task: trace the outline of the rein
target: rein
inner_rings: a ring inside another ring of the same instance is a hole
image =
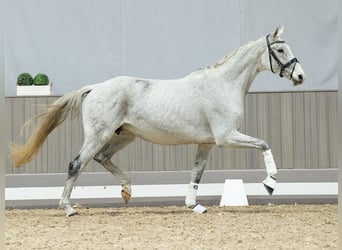
[[[266,40],[269,54],[269,58],[271,70],[274,74],[275,73],[272,66],[272,57],[277,62],[281,69],[279,75],[281,77],[283,77],[283,71],[287,68],[294,64],[294,65],[291,71],[290,79],[292,79],[292,76],[297,63],[299,63],[300,62],[296,59],[298,58],[293,58],[284,64],[282,63],[273,50],[272,51],[271,45],[278,43],[285,43],[285,41],[276,41],[271,43],[269,42],[269,38],[270,34],[266,36]]]

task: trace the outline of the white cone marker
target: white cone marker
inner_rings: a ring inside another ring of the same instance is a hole
[[[243,181],[242,179],[226,179],[225,182],[220,203],[220,206],[246,206],[248,205],[248,201],[245,190],[244,186]]]

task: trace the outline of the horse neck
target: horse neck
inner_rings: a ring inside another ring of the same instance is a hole
[[[220,66],[221,74],[225,79],[227,83],[233,85],[241,90],[243,95],[247,94],[250,87],[257,74],[262,70],[262,55],[266,49],[264,38],[258,39],[260,40],[250,42],[236,50],[233,54],[225,63]]]

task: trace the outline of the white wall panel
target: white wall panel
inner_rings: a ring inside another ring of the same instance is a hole
[[[152,78],[176,78],[214,63],[222,57],[249,40],[254,40],[270,32],[279,24],[284,24],[286,28],[284,37],[303,66],[307,74],[307,80],[305,84],[295,89],[288,80],[282,79],[268,72],[260,74],[250,91],[292,91],[315,90],[337,90],[337,75],[336,71],[337,59],[337,0],[304,0],[300,1],[292,0],[285,1],[261,0],[256,1],[242,0],[194,0],[184,1],[180,0],[168,1],[149,0],[143,1],[106,0],[98,1],[86,0],[60,1],[48,0],[42,1],[6,0],[0,2],[0,7],[5,9],[6,17],[6,49],[5,53],[6,95],[11,96],[15,95],[16,78],[19,73],[28,71],[33,74],[40,72],[46,72],[54,83],[53,94],[59,95],[88,84],[93,84],[123,74]]]
[[[29,72],[34,75],[39,72],[45,72],[53,82],[53,94],[61,94],[78,88],[82,86],[114,77],[122,72],[121,1],[112,1],[108,0],[98,1],[86,0],[78,1],[58,0],[60,1],[48,0],[44,1],[36,0],[29,1],[19,0],[13,1],[7,1],[8,16],[6,59],[6,95],[15,95],[16,77],[22,72]]]
[[[123,8],[124,21],[123,21],[125,56],[125,74],[139,76],[149,78],[178,78],[198,69],[213,64],[226,54],[233,50],[240,45],[240,21],[239,0],[223,1],[192,0],[186,1],[181,0],[167,1],[151,0],[147,1],[134,0],[123,2],[124,10]]]
[[[325,1],[323,0],[291,0],[283,1],[261,0],[255,1],[241,0],[241,32],[242,42],[254,40],[264,34],[270,33],[277,25],[285,25],[285,31],[283,38],[289,44],[292,51],[300,62],[306,74],[307,78],[305,84],[298,86],[292,86],[289,80],[273,76],[271,72],[262,72],[256,79],[250,90],[251,91],[288,91],[323,90],[337,90],[337,54],[338,46],[337,31],[338,21],[337,10],[338,0]]]

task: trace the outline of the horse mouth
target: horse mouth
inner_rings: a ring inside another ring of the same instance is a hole
[[[294,85],[295,86],[299,85],[303,83],[305,78],[303,73],[299,74],[295,76],[290,75],[293,77],[291,77]]]
[[[304,82],[302,80],[298,80],[292,79],[294,87],[295,86],[300,85]]]

